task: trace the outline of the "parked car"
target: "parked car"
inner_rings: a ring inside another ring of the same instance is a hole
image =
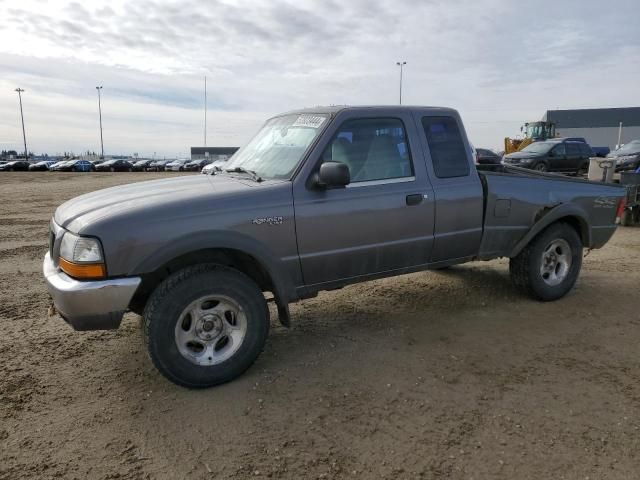
[[[187,159],[178,159],[168,163],[165,165],[164,170],[167,171],[181,172],[185,170],[185,165],[191,160]]]
[[[219,171],[223,170],[228,161],[228,159],[223,159],[225,160],[217,160],[203,167],[201,171],[202,174],[211,174],[215,172],[215,171]]]
[[[485,172],[476,167],[459,114],[453,109],[425,107],[333,107],[290,112],[270,119],[247,146],[231,159],[224,170],[213,176],[195,175],[131,184],[85,194],[59,206],[50,223],[50,250],[44,258],[43,272],[57,312],[76,330],[117,329],[126,310],[145,314],[142,334],[154,365],[171,381],[187,387],[206,387],[230,381],[249,368],[264,347],[270,324],[265,292],[271,292],[281,324],[290,325],[289,303],[354,283],[472,261],[508,257],[513,284],[537,300],[550,301],[561,298],[573,288],[581,269],[584,248],[602,248],[614,233],[624,206],[625,189],[617,185],[596,183],[508,167],[501,172]]]
[[[66,159],[59,161],[49,167],[49,170],[52,171],[57,171],[67,163],[71,161],[72,160]]]
[[[611,158],[616,160],[616,165],[615,172],[630,171],[634,171],[640,167],[640,140],[632,140],[609,154],[606,158]]]
[[[135,171],[145,171],[148,166],[153,162],[153,160],[147,159],[141,159],[143,160],[138,160],[132,163],[133,169]]]
[[[96,171],[101,171],[122,172],[126,171],[130,172],[133,171],[133,165],[129,162],[125,160],[121,159],[111,159],[113,160],[108,160],[95,166]]]
[[[63,171],[84,172],[95,171],[95,166],[88,160],[75,159],[65,162],[56,168],[57,171]]]
[[[527,168],[543,172],[560,172],[578,174],[582,174],[587,172],[589,167],[589,159],[594,156],[593,152],[587,143],[581,141],[561,139],[554,139],[532,143],[520,151],[509,154],[504,156],[502,162],[505,165],[517,166],[523,168]]]
[[[0,165],[0,171],[28,171],[30,163],[28,161],[18,160],[13,160]]]
[[[475,151],[476,152],[475,156],[476,164],[481,165],[500,165],[502,158],[497,154],[491,150],[482,148],[476,148]]]
[[[49,168],[57,162],[48,160],[46,161],[42,161],[35,163],[34,163],[29,166],[29,171],[45,171],[49,170]]]
[[[173,160],[168,160],[164,159],[162,160],[158,160],[151,162],[146,168],[145,166],[145,171],[154,171],[158,172],[166,170],[165,169],[166,164],[170,163]]]
[[[213,162],[211,161],[213,160],[205,159],[197,159],[199,160],[194,160],[187,162],[184,166],[184,170],[187,171],[200,171],[207,165]]]

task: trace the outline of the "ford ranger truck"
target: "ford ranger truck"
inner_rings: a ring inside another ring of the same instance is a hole
[[[274,300],[281,324],[290,325],[288,304],[349,284],[474,261],[508,257],[513,285],[537,300],[554,301],[566,295],[573,287],[581,269],[583,250],[600,248],[611,238],[624,205],[623,188],[507,166],[484,172],[475,167],[472,151],[458,112],[449,108],[386,106],[316,108],[281,114],[267,121],[253,139],[213,175],[194,175],[129,184],[89,193],[66,202],[56,210],[50,224],[49,249],[42,268],[56,311],[76,330],[118,329],[124,313],[131,310],[143,317],[144,337],[152,363],[171,381],[186,387],[208,387],[232,380],[249,368],[264,347],[270,324],[267,300]]]

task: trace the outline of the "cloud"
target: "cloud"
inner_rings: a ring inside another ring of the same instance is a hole
[[[8,8],[0,31],[0,87],[7,93],[0,96],[1,138],[14,136],[15,100],[11,94],[17,84],[26,89],[32,117],[41,119],[29,128],[40,149],[62,148],[96,137],[89,121],[94,117],[95,84],[104,84],[105,106],[123,136],[111,135],[113,149],[152,148],[169,152],[184,149],[201,138],[203,75],[208,76],[210,119],[219,118],[221,123],[211,122],[212,137],[237,144],[243,142],[264,118],[279,111],[320,104],[388,104],[397,102],[398,72],[395,61],[407,60],[403,97],[408,103],[452,106],[460,109],[475,145],[499,146],[503,136],[515,134],[522,122],[539,119],[548,108],[638,105],[639,101],[635,78],[640,78],[640,37],[632,21],[639,11],[636,0],[620,0],[607,7],[594,0],[515,2],[507,0],[353,1],[230,1],[117,0],[108,4],[73,1],[47,2],[25,0]],[[44,107],[54,110],[58,137],[48,134],[46,119],[54,120]],[[65,123],[71,130],[59,130]]]

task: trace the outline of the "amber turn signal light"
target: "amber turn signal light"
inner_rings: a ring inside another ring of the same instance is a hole
[[[59,266],[63,272],[76,279],[101,279],[106,277],[106,270],[104,264],[100,263],[94,264],[79,264],[67,261],[63,258],[59,258]]]

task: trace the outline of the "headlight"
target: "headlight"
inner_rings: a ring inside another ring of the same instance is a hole
[[[105,278],[106,274],[106,270],[99,240],[94,238],[82,237],[75,235],[69,232],[65,232],[61,241],[59,267],[66,273],[74,278],[87,279]]]
[[[65,232],[60,245],[60,256],[70,261],[80,263],[91,263],[102,262],[103,260],[100,243],[96,238],[80,237],[69,232]]]

